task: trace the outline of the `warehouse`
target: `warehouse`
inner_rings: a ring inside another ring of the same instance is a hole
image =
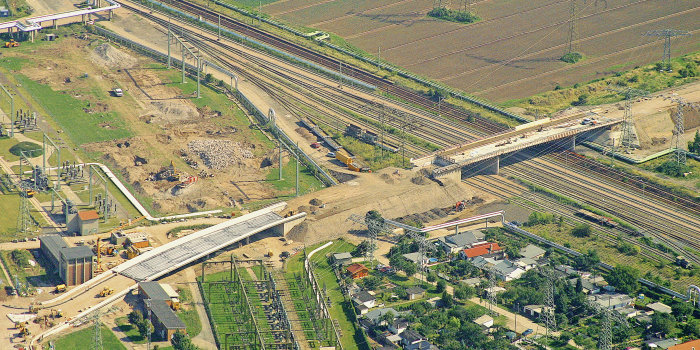
[[[44,256],[54,269],[58,270],[59,277],[69,286],[73,286],[81,284],[91,279],[94,275],[94,264],[93,260],[94,254],[90,248],[85,246],[69,247],[63,239],[58,235],[46,235],[39,237],[40,249]]]

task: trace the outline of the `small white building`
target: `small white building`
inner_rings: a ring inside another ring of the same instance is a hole
[[[486,314],[485,314],[481,316],[472,321],[485,329],[488,329],[492,327],[494,323],[494,319],[490,316]]]

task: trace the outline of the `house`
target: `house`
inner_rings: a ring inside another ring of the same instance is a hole
[[[667,349],[670,350],[700,350],[700,339],[696,339],[698,340],[693,340],[683,343],[675,345],[672,346]]]
[[[479,231],[468,231],[452,235],[438,238],[437,245],[447,252],[448,254],[452,254],[457,253],[461,250],[467,247],[472,247],[474,244],[485,243],[483,239],[484,235]]]
[[[494,319],[490,316],[486,314],[485,314],[481,316],[472,321],[484,329],[488,329],[492,327],[494,323]]]
[[[582,290],[583,294],[596,294],[600,292],[600,288],[598,287],[594,284],[590,282],[590,280],[581,278]],[[568,283],[575,287],[579,279],[578,277],[574,278],[569,278]]]
[[[395,309],[391,308],[380,308],[376,309],[367,312],[364,316],[370,323],[376,326],[386,325],[386,321],[382,321],[382,316],[388,313],[392,313],[396,318],[399,314]]]
[[[369,275],[369,271],[368,268],[361,264],[357,263],[354,263],[346,267],[346,269],[349,274],[352,278],[353,279],[357,279],[365,277]]]
[[[525,271],[527,271],[538,266],[538,264],[536,260],[529,258],[521,258],[514,261],[514,264],[519,267]]]
[[[425,295],[426,290],[420,287],[416,286],[414,286],[407,288],[406,291],[408,295],[408,299],[410,300],[414,300],[423,298]]]
[[[412,262],[415,264],[420,265],[421,255],[420,257],[420,252],[416,252],[412,253],[407,253],[402,255],[403,257]],[[427,264],[430,262],[430,258],[429,258],[425,256],[423,258],[423,264]]]
[[[391,333],[390,331],[386,331],[378,335],[376,339],[380,344],[385,344],[380,348],[376,350],[380,350],[383,349],[388,350],[395,350],[399,349],[395,344],[399,343],[401,339],[400,335]],[[335,349],[334,347],[329,349]]]
[[[626,318],[630,318],[634,317],[638,314],[638,310],[630,306],[620,308],[616,310],[615,311]]]
[[[415,344],[408,346],[404,347],[404,350],[438,350],[440,349],[436,346],[432,344],[427,340],[422,340]]]
[[[496,259],[492,258],[485,258],[482,256],[475,258],[471,261],[472,265],[482,270],[488,268],[495,266],[498,262]]]
[[[548,310],[549,308],[543,305],[525,305],[527,306],[523,307],[523,312],[527,315],[531,316],[531,317],[536,319],[542,316],[542,314]]]
[[[608,294],[592,295],[588,296],[588,300],[592,301],[604,308],[608,308],[613,310],[629,306],[632,302],[634,300],[627,295],[618,293],[611,293],[613,294]]]
[[[532,244],[528,244],[528,245],[522,248],[519,252],[519,253],[523,258],[527,258],[535,260],[537,260],[541,258],[545,255],[546,251],[543,249],[537,246]]]
[[[409,324],[409,322],[405,319],[401,318],[397,318],[388,327],[389,331],[396,335],[400,334],[406,330]]]
[[[342,252],[344,253],[336,253],[332,255],[332,260],[334,264],[344,266],[348,265],[352,263],[352,257],[351,253],[347,252]]]
[[[525,270],[521,268],[514,263],[508,260],[502,260],[493,266],[493,270],[496,276],[500,279],[504,281],[509,281],[520,278],[525,272]]]
[[[673,312],[671,307],[660,302],[654,302],[656,303],[651,303],[646,305],[647,308],[655,312],[656,313],[669,313]]]
[[[484,280],[481,278],[476,277],[474,278],[470,278],[462,280],[459,282],[461,283],[468,286],[473,287],[475,287],[479,285]]]
[[[404,349],[408,349],[410,346],[414,346],[423,341],[427,339],[426,338],[416,331],[412,329],[408,329],[401,333],[401,343],[404,347]]]
[[[556,267],[555,265],[555,270],[563,273],[568,275],[577,273],[577,270],[574,268],[568,265],[557,265]]]
[[[353,303],[356,307],[364,306],[365,311],[375,307],[376,299],[373,295],[366,291],[361,291],[355,294],[354,294],[352,299]]]
[[[462,259],[471,260],[477,257],[492,258],[502,258],[504,255],[503,249],[496,243],[491,243],[487,242],[485,243],[473,246],[473,247],[460,251],[460,256]]]
[[[496,295],[506,291],[506,289],[502,287],[498,286],[493,286],[495,287],[490,287],[485,289],[484,291],[485,291],[487,297],[493,294],[494,295]]]
[[[153,300],[149,299],[145,301],[147,310],[149,310],[150,318],[154,328],[154,332],[162,339],[169,341],[171,340],[174,333],[178,331],[186,332],[186,326],[167,304],[161,300]]]
[[[665,350],[677,345],[681,342],[677,339],[651,339],[645,342],[650,348],[655,349],[663,349]]]
[[[78,231],[79,235],[83,236],[90,235],[98,233],[99,226],[98,222],[99,216],[96,210],[86,210],[78,212]]]

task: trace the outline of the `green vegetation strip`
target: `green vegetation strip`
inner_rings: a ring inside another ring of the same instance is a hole
[[[69,334],[59,338],[54,341],[54,350],[69,350],[90,348],[94,346],[94,327],[91,325],[84,329]],[[101,327],[102,349],[118,350],[126,350],[126,348],[109,328],[102,325]],[[49,349],[49,342],[45,342],[44,349]]]

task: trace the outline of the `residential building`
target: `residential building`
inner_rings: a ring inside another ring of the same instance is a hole
[[[94,274],[94,254],[90,248],[86,246],[68,247],[67,243],[58,235],[46,235],[39,237],[40,249],[48,261],[58,273],[59,277],[69,286],[79,285],[93,278]]]
[[[493,270],[497,277],[503,281],[509,281],[520,278],[525,272],[525,270],[521,268],[514,263],[508,260],[501,260],[493,266]]]
[[[546,250],[543,249],[537,246],[532,244],[528,244],[528,245],[522,248],[519,252],[519,253],[522,257],[537,260],[545,256]]]
[[[633,299],[627,295],[618,293],[612,293],[610,294],[604,294],[592,295],[588,296],[588,299],[598,304],[603,308],[616,309],[623,308],[630,305]]]
[[[484,329],[488,329],[492,327],[494,323],[494,318],[486,314],[485,314],[481,316],[472,321]]]
[[[359,306],[364,306],[364,309],[368,310],[375,307],[376,299],[373,295],[366,291],[361,291],[355,294],[354,294],[352,299],[353,303],[356,307]]]
[[[675,345],[672,346],[667,349],[670,350],[700,350],[700,339],[696,339],[698,340],[693,340],[683,343]]]
[[[484,279],[476,277],[474,278],[470,278],[459,281],[463,284],[471,287],[475,287],[479,285],[483,280]]]
[[[655,349],[662,349],[664,350],[669,349],[681,343],[680,342],[679,340],[674,338],[675,339],[651,339],[645,342],[650,348]]]
[[[483,241],[484,235],[479,231],[468,231],[452,235],[438,238],[437,244],[449,254],[458,253],[460,250],[471,247],[476,244],[485,243],[484,239]]]
[[[472,265],[482,270],[488,268],[495,266],[498,262],[496,259],[492,258],[486,258],[482,256],[475,258],[471,261]]]
[[[543,313],[547,311],[549,308],[543,305],[526,305],[523,309],[523,313],[530,316],[535,319],[537,319],[541,317]]]
[[[386,322],[381,319],[383,315],[391,312],[396,318],[399,314],[395,309],[391,308],[378,308],[380,309],[375,309],[368,312],[363,316],[373,325],[376,326],[386,325]]]
[[[86,210],[78,212],[78,231],[79,235],[83,236],[90,235],[98,233],[99,226],[98,222],[99,216],[96,210]]]
[[[401,333],[401,345],[403,345],[405,350],[406,349],[411,346],[414,346],[423,341],[427,339],[424,337],[419,333],[415,330],[411,329],[408,329]]]
[[[347,252],[342,252],[344,253],[336,253],[332,255],[333,260],[332,258],[334,264],[344,266],[352,264],[352,257],[351,253]]]
[[[161,339],[169,341],[171,340],[174,333],[178,331],[186,332],[186,327],[184,323],[171,308],[171,307],[162,300],[157,300],[147,299],[145,302],[146,308],[149,312],[151,321],[154,327],[154,333]]]
[[[369,275],[369,271],[368,268],[361,264],[358,263],[354,263],[346,267],[346,269],[349,274],[353,279],[357,279],[365,277]]]
[[[490,287],[485,289],[484,291],[485,291],[487,297],[493,294],[497,294],[496,295],[506,291],[506,289],[502,287],[498,286],[493,286],[495,287]]]
[[[637,316],[638,312],[638,310],[630,306],[627,306],[614,310],[626,318],[631,318]]]
[[[581,278],[582,288],[582,292],[585,294],[596,294],[600,292],[600,288],[594,284],[588,279]],[[575,287],[579,278],[570,278],[568,281],[571,285]]]
[[[577,270],[571,266],[567,265],[557,265],[556,267],[555,265],[555,270],[563,273],[568,275],[577,273]]]
[[[492,258],[496,258],[498,259],[503,258],[504,254],[503,249],[496,243],[491,243],[487,242],[485,243],[473,246],[473,247],[460,251],[460,256],[462,259],[471,260],[477,257]]]
[[[412,253],[407,253],[402,255],[403,257],[412,262],[415,264],[420,265],[421,257],[420,253],[419,252],[416,252]],[[423,264],[427,264],[432,261],[431,260],[431,259],[425,256],[423,256]]]
[[[669,313],[673,312],[671,307],[660,302],[655,302],[646,305],[647,308],[655,312],[656,313]]]
[[[514,261],[514,264],[519,267],[525,271],[527,271],[538,266],[538,264],[536,260],[529,258],[521,258]]]
[[[420,287],[416,286],[414,286],[407,288],[406,291],[408,295],[408,299],[410,300],[414,300],[423,298],[425,296],[426,290]]]
[[[400,334],[406,330],[409,325],[409,323],[406,319],[400,318],[396,318],[393,323],[388,326],[389,331],[390,331],[394,334]]]

